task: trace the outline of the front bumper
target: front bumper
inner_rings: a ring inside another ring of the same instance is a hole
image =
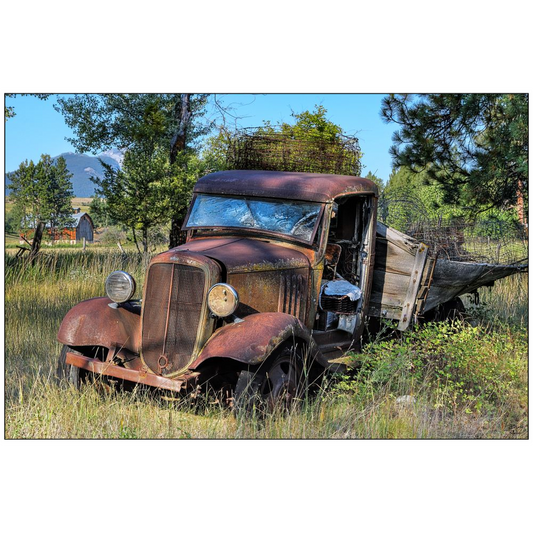
[[[94,374],[110,376],[132,382],[146,385],[177,392],[184,390],[190,382],[196,379],[199,373],[195,372],[186,373],[178,378],[172,379],[157,375],[152,373],[147,370],[138,370],[121,367],[111,362],[104,362],[73,352],[68,351],[66,355],[66,363],[78,367]]]

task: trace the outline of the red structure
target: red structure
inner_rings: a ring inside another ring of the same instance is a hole
[[[75,244],[83,241],[83,237],[89,243],[94,241],[94,224],[90,216],[86,213],[82,213],[78,211],[78,212],[72,215],[75,223],[71,226],[57,229],[54,231],[49,227],[47,226],[46,230],[53,244],[54,243],[64,243]],[[34,230],[29,230],[21,235],[20,243],[22,244],[32,239],[33,237]]]

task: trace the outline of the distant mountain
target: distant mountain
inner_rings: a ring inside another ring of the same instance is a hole
[[[72,181],[73,189],[75,197],[91,197],[94,193],[94,185],[89,177],[103,177],[103,168],[99,160],[100,159],[105,163],[115,168],[120,168],[122,164],[124,156],[122,152],[115,149],[111,149],[96,156],[92,156],[85,154],[79,154],[70,152],[64,153],[54,157],[54,160],[60,157],[64,157],[68,170],[73,174]],[[6,189],[6,195],[10,194],[7,186],[10,181],[9,176],[12,172],[8,172],[5,177]]]

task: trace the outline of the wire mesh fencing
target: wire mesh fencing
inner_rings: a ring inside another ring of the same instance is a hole
[[[288,172],[299,172],[326,173],[358,176],[361,172],[361,153],[358,138],[339,135],[332,139],[326,139],[318,136],[314,137],[297,138],[290,134],[282,131],[265,131],[261,128],[246,128],[233,135],[229,140],[227,158],[227,164],[230,169],[276,170]]]

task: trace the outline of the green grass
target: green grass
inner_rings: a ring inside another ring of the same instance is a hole
[[[267,438],[320,439],[372,438],[526,438],[528,421],[527,402],[527,349],[528,285],[527,274],[499,281],[494,288],[481,291],[482,306],[473,312],[473,324],[431,325],[395,338],[377,340],[354,357],[359,369],[347,375],[328,377],[317,395],[301,401],[299,406],[289,413],[275,413],[260,420],[255,417],[238,419],[211,396],[194,399],[173,399],[138,388],[132,392],[110,391],[101,385],[88,383],[79,390],[55,384],[54,374],[60,350],[56,337],[62,318],[71,307],[83,299],[103,295],[105,276],[118,267],[135,275],[140,292],[144,276],[144,267],[138,255],[131,252],[124,256],[110,248],[83,252],[76,250],[46,251],[34,266],[24,266],[8,254],[5,260],[5,438],[10,439],[45,438],[160,439],[205,438],[210,439]],[[397,402],[401,396],[409,396],[406,403]]]

